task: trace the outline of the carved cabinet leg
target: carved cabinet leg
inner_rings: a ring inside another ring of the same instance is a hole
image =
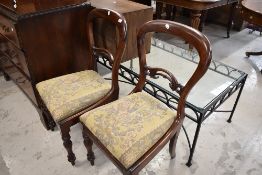
[[[75,165],[75,161],[76,159],[75,155],[72,150],[72,141],[69,139],[71,138],[70,135],[70,126],[64,125],[62,125],[60,126],[62,139],[63,140],[63,144],[66,149],[68,153],[68,161],[71,162],[72,165]]]
[[[170,140],[169,147],[169,151],[171,158],[171,159],[175,158],[176,154],[176,145],[178,137],[180,130],[180,128],[176,133]]]
[[[191,27],[195,28],[195,29],[199,30],[200,20],[201,22],[200,16],[201,18],[201,12],[199,11],[191,11]]]
[[[200,11],[192,10],[191,13],[191,27],[196,28],[194,29],[199,30],[200,23],[201,19],[201,13]],[[193,50],[193,46],[191,45],[189,45],[189,50]]]
[[[92,167],[94,164],[95,156],[93,151],[92,150],[93,141],[90,139],[87,133],[87,131],[85,127],[86,126],[83,126],[83,130],[82,133],[84,141],[84,144],[87,150],[87,160],[91,163]]]

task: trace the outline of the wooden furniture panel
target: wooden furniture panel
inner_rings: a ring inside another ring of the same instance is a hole
[[[21,72],[29,79],[30,76],[26,62],[23,51],[17,43],[18,43],[18,39],[16,34],[14,30],[11,32],[10,33],[12,34],[4,34],[0,33],[1,40],[1,44],[0,48],[2,52],[6,56],[7,56],[6,58],[10,59],[10,61],[15,63],[15,67],[19,67],[20,70],[21,68]],[[15,58],[15,62],[14,60]],[[10,39],[11,38],[13,39]]]
[[[21,89],[38,109],[39,104],[34,91],[35,86],[38,82],[58,76],[95,67],[90,62],[88,50],[88,45],[86,41],[86,18],[89,12],[93,8],[84,0],[56,0],[52,1],[40,0],[26,0],[8,1],[0,1],[0,66],[6,78],[11,78]],[[40,118],[44,126],[48,129],[45,118],[40,114]],[[15,8],[12,4],[16,3]]]
[[[86,18],[89,12],[85,6],[80,6],[71,8],[67,10],[59,9],[55,11],[47,13],[44,15],[37,15],[24,19],[23,22],[17,24],[19,34],[25,53],[30,59],[26,60],[30,68],[31,78],[34,84],[44,80],[70,73],[83,70],[88,68],[89,62],[87,48],[87,44],[85,26]],[[37,37],[37,43],[32,45],[35,41]]]
[[[108,8],[118,12],[122,14],[126,18],[128,29],[128,35],[127,44],[124,55],[122,61],[123,62],[131,59],[137,57],[137,31],[141,25],[153,19],[153,8],[149,6],[125,0],[120,0],[116,1],[112,0],[91,0],[91,5],[97,8]],[[112,45],[112,43],[116,43],[117,39],[117,31],[115,27],[111,24],[107,22],[98,21],[95,26],[95,30],[98,37],[95,38],[96,44],[100,47],[106,48],[114,54],[115,53],[116,45]],[[146,39],[146,49],[147,53],[150,52],[151,40],[150,34]]]

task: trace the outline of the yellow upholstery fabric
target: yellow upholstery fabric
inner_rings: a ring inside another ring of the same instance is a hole
[[[171,110],[165,105],[153,97],[143,92],[133,94],[129,95],[109,104],[105,105],[83,114],[80,118],[81,122],[92,132],[113,155],[117,159],[127,168],[128,168],[134,163],[158,141],[166,132],[170,127],[176,116],[176,112]]]
[[[111,87],[111,84],[107,82],[96,72],[91,70],[83,71],[62,76],[51,79],[38,83],[36,87],[41,97],[51,114],[55,121],[60,121],[81,110],[95,102],[100,99],[108,93]]]

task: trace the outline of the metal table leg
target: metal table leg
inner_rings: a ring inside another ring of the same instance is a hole
[[[192,164],[192,160],[195,149],[197,142],[200,131],[201,126],[202,124],[203,114],[202,114],[198,117],[197,124],[197,125],[193,141],[192,147],[190,149],[190,153],[188,161],[186,164],[189,168]]]
[[[229,123],[233,122],[232,121],[232,118],[237,105],[242,92],[243,88],[245,84],[246,78],[248,77],[245,77],[245,78],[241,84],[241,86],[238,94],[234,105],[232,111],[228,120],[226,121]]]
[[[225,38],[230,38],[230,33],[233,23],[233,19],[235,10],[238,2],[234,2],[236,3],[232,3],[230,10],[230,12],[227,28],[227,37]]]

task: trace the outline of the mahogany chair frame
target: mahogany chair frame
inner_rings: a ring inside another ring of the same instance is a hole
[[[163,147],[170,141],[169,146],[169,150],[171,158],[175,158],[175,151],[177,139],[185,116],[185,105],[186,99],[190,91],[193,87],[201,78],[206,72],[211,61],[212,53],[210,43],[204,35],[198,31],[192,28],[182,24],[171,21],[161,20],[154,20],[146,23],[141,27],[138,33],[137,38],[138,43],[137,43],[139,58],[140,73],[138,82],[135,87],[131,93],[141,92],[145,84],[147,74],[151,77],[160,76],[170,81],[170,87],[172,90],[177,92],[180,96],[177,109],[177,116],[173,122],[171,126],[163,136],[139,159],[130,167],[127,169],[112,155],[95,135],[83,124],[83,132],[84,140],[87,150],[87,157],[93,166],[95,157],[92,148],[93,141],[106,155],[120,170],[124,175],[135,175],[150,162],[153,157],[158,154]],[[192,76],[184,86],[180,85],[172,73],[162,68],[149,67],[146,62],[145,39],[145,35],[150,32],[154,32],[165,33],[178,36],[186,41],[190,45],[194,46],[198,52],[200,57],[200,60],[197,67]]]
[[[119,13],[109,9],[94,9],[88,14],[87,23],[87,34],[89,45],[89,52],[93,53],[89,59],[92,59],[92,64],[94,64],[93,70],[97,71],[95,57],[100,55],[107,58],[112,66],[112,80],[111,85],[112,85],[110,90],[103,98],[72,115],[58,122],[57,123],[60,127],[63,144],[68,153],[68,161],[74,166],[76,158],[73,152],[72,147],[72,142],[70,139],[70,127],[78,123],[79,121],[79,117],[86,112],[90,110],[118,99],[119,93],[118,75],[118,71],[123,54],[125,49],[127,36],[127,26],[125,18]],[[103,48],[99,48],[95,47],[93,31],[93,27],[94,21],[99,18],[111,22],[117,27],[119,36],[118,41],[117,50],[114,57],[109,51]],[[37,95],[42,113],[48,120],[48,125],[52,131],[53,131],[56,124],[52,117],[52,116],[48,109],[41,98],[37,91]]]

